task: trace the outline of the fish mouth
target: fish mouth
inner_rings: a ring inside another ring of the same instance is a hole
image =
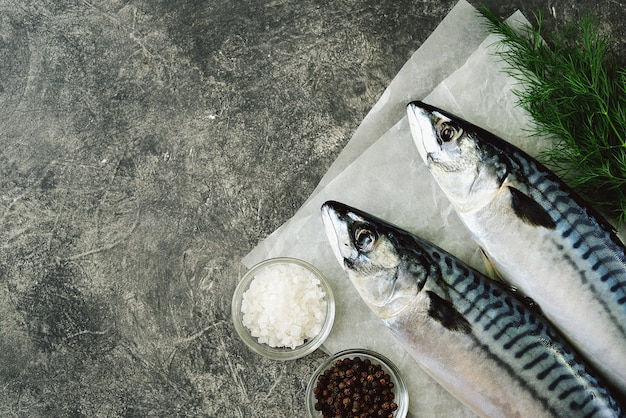
[[[432,154],[440,150],[433,123],[433,112],[435,108],[420,101],[413,101],[407,105],[407,115],[411,134],[414,142],[423,161],[427,163],[432,159]]]

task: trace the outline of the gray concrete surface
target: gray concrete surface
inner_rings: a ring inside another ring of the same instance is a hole
[[[321,351],[301,360],[280,363],[262,359],[242,346],[230,321],[230,299],[239,275],[241,257],[297,211],[395,74],[457,1],[347,1],[79,0],[0,0],[0,215],[1,219],[0,286],[0,415],[26,417],[137,417],[149,416],[262,417],[304,417],[303,396],[308,377],[323,358]],[[623,60],[626,24],[623,2],[617,1],[487,1],[503,17],[519,8],[528,16],[540,7],[547,11],[548,28],[576,18],[586,12],[595,12]]]

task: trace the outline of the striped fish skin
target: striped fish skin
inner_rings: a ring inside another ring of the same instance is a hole
[[[369,308],[382,319],[421,367],[445,388],[479,415],[487,417],[624,417],[624,412],[602,383],[589,370],[578,356],[546,321],[500,283],[493,281],[472,269],[438,247],[371,215],[341,203],[330,201],[322,205],[322,218],[333,252]]]
[[[519,291],[535,300],[545,315],[600,374],[626,398],[626,249],[609,224],[552,172],[524,152],[487,131],[442,110],[420,102],[413,102],[407,106],[408,119],[416,146],[431,173],[500,276]]]

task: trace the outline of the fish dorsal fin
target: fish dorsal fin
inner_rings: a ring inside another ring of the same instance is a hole
[[[479,247],[485,269],[486,275],[493,280],[504,282],[503,278],[499,271],[491,261],[489,257],[483,248]]]
[[[487,275],[491,279],[508,289],[511,294],[512,294],[531,311],[542,316],[543,316],[541,308],[539,304],[535,302],[532,298],[523,294],[515,287],[510,285],[491,261],[485,250],[481,247],[479,247],[481,252]]]
[[[542,310],[539,304],[532,298],[521,293],[517,288],[513,286],[508,287],[509,292],[515,296],[517,300],[524,304],[527,309],[532,312],[543,317],[544,317]]]
[[[556,224],[548,212],[538,203],[533,199],[514,187],[508,185],[511,195],[511,204],[515,213],[520,219],[528,224],[535,226],[542,226],[549,229],[556,229]]]
[[[428,314],[435,320],[448,330],[465,333],[469,333],[471,330],[471,325],[463,315],[459,313],[453,305],[448,301],[442,298],[433,291],[425,291],[430,300],[430,304]]]

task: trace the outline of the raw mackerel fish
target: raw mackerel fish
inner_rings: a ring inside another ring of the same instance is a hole
[[[420,366],[446,389],[480,416],[494,417],[621,417],[624,412],[599,379],[595,377],[579,356],[545,319],[502,283],[491,280],[434,245],[375,217],[341,203],[329,201],[322,206],[322,216],[327,236],[335,255],[362,298],[372,311],[381,318]]]
[[[609,223],[597,213],[554,174],[526,153],[489,132],[440,109],[420,102],[413,102],[406,107],[413,139],[424,162],[463,222],[467,226],[498,276],[536,302],[544,314],[599,373],[625,397],[626,391],[626,250]]]

